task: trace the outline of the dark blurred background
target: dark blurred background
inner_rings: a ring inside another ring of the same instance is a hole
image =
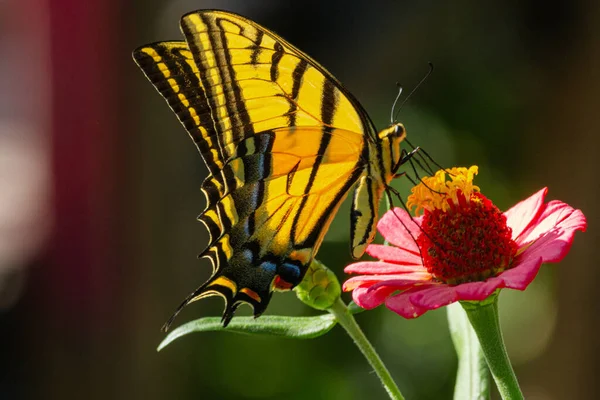
[[[525,394],[530,400],[595,398],[599,359],[600,308],[596,288],[600,283],[598,215],[598,146],[600,142],[600,3],[588,1],[435,2],[263,1],[156,1],[5,0],[0,3],[0,399],[383,399],[387,397],[364,359],[339,327],[320,339],[299,341],[211,333],[191,335],[156,353],[155,348],[165,335],[158,329],[185,296],[208,277],[210,266],[196,257],[208,241],[204,227],[194,220],[205,204],[199,188],[207,170],[183,128],[131,59],[133,48],[154,41],[181,38],[177,23],[183,13],[200,8],[219,8],[240,13],[273,30],[322,63],[355,94],[380,128],[387,126],[397,80],[410,90],[426,72],[430,60],[437,69],[399,114],[413,143],[425,147],[442,165],[480,165],[479,186],[502,210],[547,185],[550,199],[559,199],[585,211],[591,228],[578,236],[570,254],[560,265],[546,265],[525,293],[504,291],[500,302],[505,339]],[[443,309],[409,322],[382,308],[356,316],[409,399],[451,399],[456,363]],[[341,277],[348,251],[348,207],[341,209],[318,256]],[[267,313],[289,315],[315,314],[289,293],[276,294]],[[175,323],[221,313],[222,301],[216,297],[188,307]]]

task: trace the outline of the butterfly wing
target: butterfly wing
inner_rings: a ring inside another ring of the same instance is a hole
[[[260,315],[266,307],[274,289],[289,289],[299,283],[319,246],[334,214],[350,188],[364,172],[368,155],[367,136],[374,133],[372,124],[359,104],[324,68],[272,32],[240,16],[220,11],[199,11],[183,16],[181,25],[187,42],[162,42],[144,46],[134,52],[134,58],[150,80],[166,99],[197,145],[211,173],[202,186],[207,198],[207,208],[200,218],[210,232],[210,243],[203,255],[213,263],[213,276],[186,299],[182,305],[206,296],[219,295],[225,298],[224,324],[228,322],[239,305],[246,302],[253,307],[255,315]]]

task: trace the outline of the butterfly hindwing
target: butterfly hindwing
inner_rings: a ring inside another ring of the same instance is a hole
[[[239,148],[245,150],[237,157],[230,159],[222,171],[227,188],[223,197],[212,205],[199,218],[213,232],[211,226],[223,228],[212,235],[213,239],[206,254],[215,266],[214,275],[209,281],[219,281],[224,276],[247,290],[243,300],[247,303],[248,292],[253,294],[255,313],[260,313],[266,305],[262,299],[269,299],[275,277],[282,277],[280,283],[275,283],[275,287],[286,289],[298,283],[311,259],[318,250],[322,239],[322,232],[326,231],[342,200],[361,172],[361,158],[362,138],[354,133],[340,130],[324,133],[320,127],[296,128],[281,128],[246,139]],[[238,300],[235,293],[228,292],[225,296],[231,306]],[[202,289],[199,294],[216,289],[209,284]],[[230,291],[231,285],[220,285],[217,289]],[[318,171],[313,168],[317,159],[321,161]],[[321,144],[322,140],[329,142],[328,147]]]

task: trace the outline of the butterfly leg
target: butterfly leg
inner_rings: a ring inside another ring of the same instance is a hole
[[[407,162],[409,162],[416,153],[422,149],[418,146],[409,152],[403,149],[402,152],[402,156],[398,161],[396,165],[393,170],[396,171],[398,170],[400,166],[401,166]],[[402,176],[406,174],[405,172],[395,173],[394,178],[396,178]]]

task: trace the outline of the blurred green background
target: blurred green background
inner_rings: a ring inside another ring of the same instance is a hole
[[[425,73],[431,60],[436,70],[399,114],[413,143],[422,146],[443,165],[481,166],[477,184],[503,210],[547,185],[550,199],[560,199],[586,212],[590,227],[587,233],[578,234],[570,255],[558,266],[546,265],[526,293],[503,291],[500,301],[506,342],[527,399],[587,399],[595,396],[599,351],[600,306],[596,290],[600,280],[600,260],[594,248],[599,242],[598,218],[599,186],[597,182],[600,111],[600,3],[585,1],[544,2],[537,0],[499,2],[381,1],[156,1],[8,0],[0,3],[0,366],[0,399],[386,399],[385,393],[368,365],[340,327],[318,340],[298,341],[208,333],[186,337],[159,353],[154,350],[165,335],[158,329],[182,299],[209,276],[209,263],[195,259],[207,242],[207,233],[195,218],[205,205],[199,188],[207,170],[183,128],[131,59],[131,51],[142,44],[181,37],[177,27],[180,15],[198,8],[218,8],[236,12],[270,28],[322,63],[361,101],[380,129],[387,125],[397,80],[410,90]],[[443,308],[409,322],[382,308],[356,316],[408,399],[451,399],[456,363]],[[348,260],[348,206],[341,209],[318,256],[344,280],[343,267]],[[290,293],[275,294],[267,314],[314,315]],[[209,315],[221,315],[222,301],[216,297],[187,307],[175,324]]]

